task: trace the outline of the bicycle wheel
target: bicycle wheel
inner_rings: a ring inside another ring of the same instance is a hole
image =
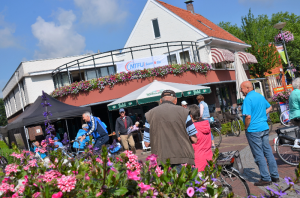
[[[283,111],[280,115],[280,121],[282,124],[283,125],[288,127],[293,125],[289,119],[289,110],[287,110]]]
[[[210,129],[212,130],[211,131],[214,138],[214,142],[216,147],[219,147],[221,143],[222,140],[221,131],[215,127]]]
[[[289,144],[280,144],[280,138],[278,138],[276,142],[276,151],[280,159],[284,162],[290,165],[296,166],[298,165],[300,161],[300,157],[299,154],[300,150],[293,149],[290,145],[293,145],[293,143]]]
[[[231,121],[231,130],[234,135],[238,137],[239,136],[241,131],[241,127],[238,119],[236,117],[235,119]]]
[[[218,196],[221,197],[227,197],[228,194],[232,192],[234,193],[234,197],[247,197],[250,195],[250,191],[248,185],[245,180],[241,178],[239,174],[231,171],[225,170],[223,170],[220,176],[216,181],[215,184],[218,186],[222,186],[223,188],[222,194]]]
[[[269,117],[267,121],[269,126],[269,130],[271,133],[273,125],[273,124],[270,118]]]

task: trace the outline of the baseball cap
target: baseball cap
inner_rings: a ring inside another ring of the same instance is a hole
[[[181,104],[182,105],[186,105],[189,104],[185,101],[182,101]]]
[[[57,136],[56,138],[55,136],[54,140],[58,140]]]
[[[162,98],[166,96],[171,96],[176,97],[176,95],[174,91],[172,90],[164,90],[161,95],[161,99]]]
[[[124,112],[126,111],[122,108],[120,110],[119,108],[119,113]]]

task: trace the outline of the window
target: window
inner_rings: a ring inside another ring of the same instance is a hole
[[[101,73],[101,77],[104,77],[109,75],[108,72],[108,71],[107,67],[101,67],[100,69]]]
[[[185,63],[190,62],[190,58],[189,51],[186,51],[178,53],[180,54],[181,65],[182,64],[187,64]]]
[[[215,69],[223,69],[223,66],[222,62],[218,62],[220,63],[216,63],[212,64]]]
[[[112,75],[116,73],[115,71],[115,67],[114,66],[110,66],[108,67],[109,75]]]
[[[225,64],[227,69],[235,69],[234,64],[235,63],[227,63]]]
[[[177,64],[177,59],[176,54],[172,54],[169,56],[167,56],[168,64]]]
[[[86,70],[85,72],[86,78],[88,80],[94,79],[98,77],[99,79],[100,75],[100,71],[99,68],[97,68],[95,69]]]
[[[158,21],[159,20],[155,19],[153,20],[152,21],[153,27],[155,38],[160,38],[161,37],[160,32]]]

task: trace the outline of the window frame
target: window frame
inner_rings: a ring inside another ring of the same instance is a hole
[[[172,55],[176,54],[174,55],[176,55],[177,64],[182,64],[184,63],[181,63],[180,54],[180,53],[188,51],[190,60],[192,62],[194,61],[194,57],[192,56],[191,51],[192,51],[190,47],[187,47],[187,48],[176,50],[169,53],[167,52],[165,53],[167,56],[168,59],[169,54]]]
[[[154,39],[160,39],[162,37],[159,23],[158,18],[153,18],[155,19],[151,19],[151,23],[153,35]],[[157,20],[158,28],[160,36],[158,37],[155,36],[155,31],[153,21],[156,20]]]

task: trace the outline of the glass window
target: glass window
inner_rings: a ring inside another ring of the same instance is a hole
[[[112,75],[116,73],[115,71],[115,67],[114,66],[110,66],[108,67],[109,75]]]
[[[108,71],[107,67],[101,67],[100,69],[101,73],[101,77],[104,77],[109,75],[108,72]]]
[[[167,56],[168,62],[170,64],[177,64],[177,59],[176,54],[171,54],[173,55]]]
[[[190,62],[190,58],[189,51],[183,51],[185,52],[180,52],[180,56],[181,64],[187,64],[185,63]]]
[[[222,63],[220,62],[218,63],[214,63],[213,65],[215,69],[222,69],[223,67]]]
[[[96,68],[96,72],[95,69],[86,70],[85,73],[87,81],[88,80],[94,79],[98,77],[96,76],[100,77],[99,70],[99,68]],[[96,74],[97,71],[97,76]]]
[[[62,73],[62,82],[63,86],[69,85],[70,83],[69,82],[69,78],[67,73]]]
[[[159,20],[156,19],[152,20],[152,21],[154,32],[155,38],[157,38],[161,37],[160,33],[159,24],[158,26],[158,21]]]

